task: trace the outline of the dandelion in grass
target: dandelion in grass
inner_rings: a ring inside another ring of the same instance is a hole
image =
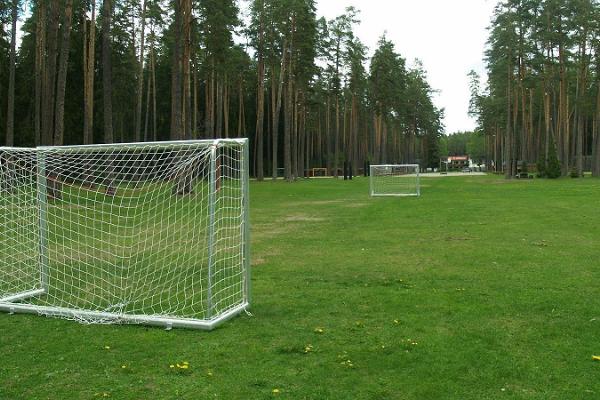
[[[312,352],[313,348],[314,347],[310,344],[307,344],[304,349],[304,353],[306,354]]]
[[[273,394],[276,395],[280,394],[280,389],[276,388],[275,387],[272,391]]]
[[[213,372],[210,370],[208,370],[207,373],[208,376],[211,377],[213,376]]]
[[[123,369],[126,369],[127,367],[128,366],[124,364],[120,367]]]
[[[397,319],[395,319],[394,322],[394,324],[398,325],[399,323],[400,325],[400,321]]]
[[[178,362],[174,364],[170,364],[169,367],[172,370],[178,373],[182,373],[189,372],[190,370],[190,365],[188,361],[184,361],[182,362]]]
[[[600,361],[600,356],[592,356],[592,360],[595,361]]]
[[[110,350],[110,346],[106,345],[104,347],[105,350]]]
[[[314,332],[319,334],[323,334],[324,333],[324,329],[320,327],[318,327],[314,329]]]

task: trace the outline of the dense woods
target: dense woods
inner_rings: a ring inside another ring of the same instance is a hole
[[[482,89],[478,74],[471,72],[472,92],[471,112],[478,117],[479,128],[486,136],[487,160],[496,160],[497,170],[503,169],[507,178],[513,177],[522,164],[536,164],[541,174],[558,160],[562,175],[581,176],[585,170],[591,170],[595,176],[600,176],[600,3],[596,0],[503,0],[497,5],[490,31],[487,54],[488,86]]]
[[[316,15],[315,0],[257,0],[238,2],[234,0],[36,0],[8,0],[0,3],[0,138],[8,146],[25,146],[240,137],[251,138],[252,170],[257,178],[284,176],[289,180],[307,175],[313,167],[327,167],[332,175],[340,175],[343,162],[351,163],[355,174],[364,162],[420,162],[424,168],[439,163],[439,138],[442,133],[443,111],[434,107],[425,69],[418,61],[408,63],[384,34],[375,49],[368,50],[353,33],[360,22],[360,11],[349,7],[344,14],[330,21]]]

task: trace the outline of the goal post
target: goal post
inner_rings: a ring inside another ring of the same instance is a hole
[[[31,313],[75,320],[85,323],[136,323],[169,327],[210,329],[250,307],[249,222],[249,152],[247,139],[212,140],[50,147],[31,149],[0,148],[0,311]]]
[[[411,196],[420,196],[420,169],[418,164],[389,164],[385,165],[370,165],[370,193],[371,197],[388,196],[404,197]]]

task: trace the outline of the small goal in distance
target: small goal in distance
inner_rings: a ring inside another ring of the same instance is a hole
[[[418,164],[390,164],[386,165],[370,165],[370,195],[374,197],[383,196],[392,196],[401,197],[420,196],[420,168]]]
[[[84,323],[135,323],[171,327],[211,329],[249,307],[250,295],[248,197],[249,166],[247,139],[218,140],[28,148],[0,148],[0,311],[30,313],[74,320]]]

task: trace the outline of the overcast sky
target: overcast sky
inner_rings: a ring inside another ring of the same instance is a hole
[[[344,12],[346,7],[353,6],[361,11],[360,18],[362,23],[356,30],[357,35],[369,48],[371,56],[382,33],[387,30],[387,38],[396,44],[396,50],[412,65],[414,59],[418,57],[423,63],[431,86],[441,92],[434,98],[437,106],[446,110],[445,124],[447,133],[474,129],[475,123],[467,114],[470,95],[467,74],[472,69],[484,74],[483,54],[487,37],[487,29],[497,0],[318,0],[318,15],[331,19]]]

